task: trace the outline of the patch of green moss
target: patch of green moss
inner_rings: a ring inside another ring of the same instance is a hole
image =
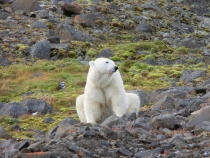
[[[117,56],[113,56],[108,59],[110,59],[116,62],[121,61],[121,58]]]

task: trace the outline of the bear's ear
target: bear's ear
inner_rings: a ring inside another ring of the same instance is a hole
[[[89,63],[90,67],[94,67],[94,61],[90,61]]]

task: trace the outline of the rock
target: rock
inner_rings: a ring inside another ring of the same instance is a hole
[[[48,113],[52,113],[53,109],[54,108],[45,101],[46,100],[34,99],[27,99],[23,101],[22,100],[21,105],[22,105],[26,108],[27,112],[31,114],[37,112],[42,115],[44,115]]]
[[[47,39],[51,44],[60,44],[60,40],[59,37],[55,36],[52,36]],[[52,47],[52,46],[51,45],[51,47]]]
[[[38,10],[40,11],[36,11],[36,15],[37,17],[43,19],[41,18],[45,19],[49,18],[49,11],[47,10]]]
[[[210,120],[210,116],[209,114],[210,110],[210,106],[205,106],[207,107],[204,107],[197,111],[193,113],[192,114],[192,115],[188,117],[188,121],[189,119],[188,123],[187,123],[185,128],[189,130],[191,130],[197,126],[197,125],[202,123],[204,121],[208,121]]]
[[[91,36],[85,33],[83,33],[74,27],[66,24],[59,24],[56,29],[55,31],[55,35],[59,37],[61,40],[65,40],[65,41],[67,40],[72,41],[70,40],[83,41],[91,41],[94,39]]]
[[[27,148],[30,144],[31,141],[27,139],[26,139],[22,141],[18,147],[19,152],[20,151],[25,148]]]
[[[148,120],[143,117],[139,117],[141,118],[136,119],[134,125],[135,128],[139,128],[139,127],[143,128],[147,130],[151,129],[151,127]]]
[[[54,5],[58,4],[59,1],[63,1],[67,3],[71,3],[75,1],[76,0],[51,0],[51,3]]]
[[[12,117],[17,118],[22,115],[27,113],[27,111],[24,106],[23,107],[20,103],[14,102],[12,103],[6,103],[4,107],[0,109],[0,115],[3,115]]]
[[[206,44],[204,40],[200,40],[195,37],[190,37],[188,38],[187,38],[183,40],[179,41],[181,40],[178,41],[178,46],[184,46],[188,48],[197,49],[198,49],[202,47],[206,46]]]
[[[70,49],[68,44],[63,43],[61,44],[50,44],[52,50],[58,50],[63,49],[67,51],[71,50]]]
[[[114,114],[115,115],[112,115],[109,117],[105,119],[103,123],[100,124],[103,126],[107,126],[111,127],[115,125],[120,125],[124,123],[124,120],[118,117]]]
[[[9,16],[9,12],[8,12],[4,10],[1,10],[0,8],[0,19],[5,19]]]
[[[200,77],[202,77],[206,76],[206,72],[202,70],[184,70],[180,78],[181,81],[185,83],[191,82],[195,81],[193,80]]]
[[[82,7],[78,4],[74,2],[70,3],[67,3],[63,1],[59,1],[58,3],[62,10],[63,10],[65,15],[78,14],[80,14],[82,9]]]
[[[98,18],[99,17],[95,14],[91,13],[87,14],[82,14],[75,16],[74,21],[79,23],[81,26],[86,27],[94,27],[95,26],[95,22]]]
[[[0,138],[5,139],[11,139],[13,137],[8,133],[7,132],[4,128],[0,126]]]
[[[48,27],[44,22],[40,21],[36,21],[32,23],[31,28],[41,28],[48,29]]]
[[[76,120],[69,117],[66,118],[57,125],[60,125],[65,124],[70,125],[74,125],[79,123],[80,122]]]
[[[208,121],[203,121],[203,122],[195,126],[195,129],[193,131],[195,135],[198,135],[202,133],[203,132],[210,132],[210,122]]]
[[[25,0],[15,0],[10,6],[14,12],[15,11],[21,10],[27,13],[39,10],[42,8],[39,6],[39,4],[37,0],[29,0],[31,1]]]
[[[183,134],[176,134],[171,138],[169,139],[168,143],[171,144],[172,144],[178,147],[182,147],[186,145],[187,141],[185,140],[184,139],[182,135]]]
[[[135,121],[137,117],[136,116],[136,112],[132,112],[134,113],[126,113],[122,118],[127,121]]]
[[[0,66],[8,66],[10,63],[9,59],[5,57],[0,57]]]
[[[166,10],[164,10],[160,8],[153,2],[148,2],[150,3],[145,3],[140,6],[145,10],[151,10],[157,12],[159,12],[161,14],[165,14],[166,15],[167,14]]]
[[[43,123],[50,123],[55,121],[53,118],[49,117],[50,118],[45,118],[43,121]]]
[[[132,152],[131,153],[128,149],[122,148],[121,148],[117,151],[121,154],[126,156],[130,156],[129,157],[133,155]]]
[[[108,48],[106,48],[100,52],[96,55],[96,59],[97,58],[103,57],[108,58],[114,55],[114,52]]]
[[[175,117],[173,114],[162,114],[158,116],[154,116],[150,122],[150,123],[152,127],[157,129],[160,128],[167,128],[172,129],[174,128],[176,124]]]
[[[136,26],[136,30],[142,33],[152,33],[152,26],[148,24],[141,22],[143,23],[141,23]]]
[[[163,149],[159,148],[155,148],[157,149],[149,150],[142,150],[138,152],[134,155],[134,158],[149,157],[154,155],[158,155],[162,153],[163,153]]]
[[[50,46],[50,42],[46,40],[41,40],[43,41],[38,42],[32,46],[30,53],[30,54],[32,58],[45,59],[50,59],[50,51],[51,47]]]
[[[78,153],[80,148],[78,147],[80,146],[78,146],[74,143],[73,142],[69,149],[74,152],[77,153]]]
[[[175,108],[174,103],[175,100],[172,98],[168,96],[166,96],[164,97],[156,103],[152,105],[151,109],[154,110],[169,109],[174,109]]]
[[[10,149],[12,150],[7,150],[5,153],[5,158],[11,158],[18,154],[19,150],[17,149]]]

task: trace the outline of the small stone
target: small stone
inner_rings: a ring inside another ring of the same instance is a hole
[[[29,139],[25,139],[25,141],[24,139],[18,147],[19,152],[20,151],[24,148],[27,148],[30,144],[31,141]]]

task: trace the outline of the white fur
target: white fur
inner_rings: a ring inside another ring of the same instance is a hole
[[[137,116],[140,106],[140,100],[138,95],[133,93],[126,93],[128,98],[129,103],[129,107],[127,111],[125,112],[127,113],[131,113],[135,112]],[[78,114],[80,121],[81,122],[85,123],[86,121],[87,123],[86,117],[84,111],[84,94],[83,94],[78,97],[77,96],[76,103],[76,110]],[[108,112],[107,111],[106,107],[104,110],[103,108],[103,116],[101,116],[101,121],[102,121],[107,117],[108,117],[113,114],[110,112],[106,113],[104,112]]]
[[[76,109],[79,116],[81,122],[96,123],[103,120],[110,115],[115,114],[120,117],[128,111],[132,111],[132,109],[136,111],[140,105],[140,101],[137,95],[131,95],[128,92],[126,96],[126,94],[121,76],[118,70],[116,72],[116,67],[115,63],[111,60],[104,58],[99,58],[94,61],[90,61],[89,64],[90,66],[87,78],[84,95],[79,96],[76,101]],[[129,106],[134,103],[137,105]],[[135,98],[135,101],[131,100]],[[129,96],[129,100],[127,96]]]

